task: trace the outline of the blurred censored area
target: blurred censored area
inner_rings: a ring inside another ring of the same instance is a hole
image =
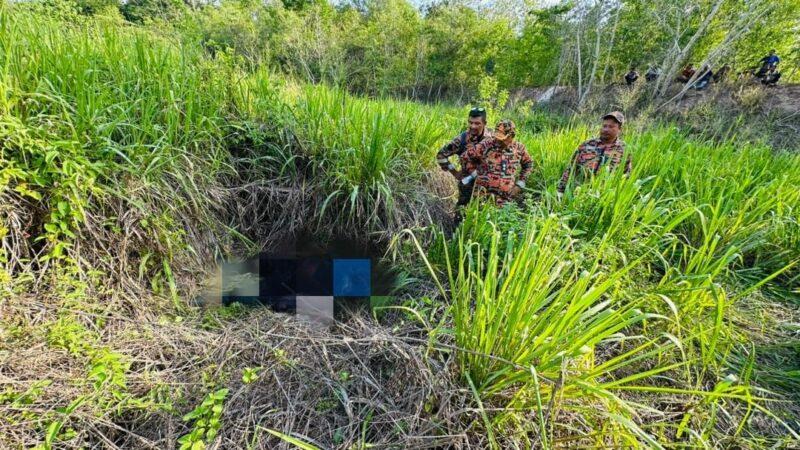
[[[205,292],[203,303],[229,305],[236,302],[250,306],[267,306],[278,312],[295,313],[300,317],[321,324],[332,324],[337,311],[350,307],[369,306],[384,302],[390,295],[390,284],[380,269],[377,258],[370,254],[370,250],[351,242],[335,241],[324,245],[307,244],[313,240],[298,239],[293,246],[269,252],[247,260],[225,261],[217,269],[216,278]]]

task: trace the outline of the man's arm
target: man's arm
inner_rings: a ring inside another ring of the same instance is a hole
[[[453,140],[444,145],[437,153],[436,156],[437,162],[443,170],[447,170],[448,158],[453,155],[457,153],[460,143],[460,136],[456,136]]]
[[[468,149],[462,154],[462,158],[466,161],[473,162],[480,162],[487,146],[490,140],[484,140]]]
[[[451,165],[448,159],[451,155],[457,154],[460,147],[460,136],[456,136],[453,140],[443,146],[437,153],[436,158],[437,162],[442,170],[447,171],[453,175],[456,179],[461,180],[461,174],[458,169]]]

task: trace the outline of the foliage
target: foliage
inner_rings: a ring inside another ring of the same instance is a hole
[[[242,377],[242,383],[249,384],[255,382],[259,377],[258,372],[260,368],[252,368],[248,367],[243,370]]]
[[[0,136],[4,144],[0,150],[0,197],[19,208],[3,216],[12,231],[2,241],[15,240],[14,253],[6,255],[8,272],[19,269],[31,255],[39,254],[39,265],[76,264],[85,268],[88,262],[74,254],[74,241],[84,235],[107,236],[103,239],[127,241],[140,275],[159,273],[153,286],[175,284],[171,268],[172,258],[189,247],[184,226],[192,216],[215,228],[208,203],[198,199],[228,168],[219,140],[224,132],[221,114],[226,110],[226,72],[221,65],[208,66],[199,47],[176,48],[154,36],[134,30],[122,30],[107,21],[88,24],[86,29],[73,28],[33,14],[0,12],[0,30],[7,45],[0,56],[3,64]],[[117,264],[103,248],[95,263],[113,273]],[[215,96],[198,95],[205,89],[220,93]],[[188,166],[198,171],[187,177]],[[134,223],[135,232],[122,222]],[[192,155],[204,155],[194,161]]]
[[[180,0],[129,0],[119,7],[125,19],[133,23],[145,24],[146,23],[169,23],[177,20],[187,13],[187,9],[184,3]]]
[[[444,296],[450,300],[453,329],[436,333],[453,334],[460,349],[461,371],[485,403],[503,408],[507,412],[487,415],[495,434],[509,433],[509,424],[526,423],[508,410],[534,408],[536,403],[552,401],[553,380],[559,380],[561,407],[612,434],[597,434],[593,445],[618,445],[622,442],[667,443],[671,434],[642,436],[626,395],[616,391],[682,394],[693,406],[680,420],[647,426],[682,434],[695,426],[700,443],[715,439],[712,423],[721,410],[764,410],[764,400],[757,400],[752,384],[779,374],[782,381],[792,379],[774,360],[759,367],[752,362],[757,358],[768,358],[769,350],[751,347],[753,338],[737,324],[741,313],[753,291],[765,288],[787,300],[798,276],[797,215],[800,199],[796,192],[798,156],[791,154],[774,155],[769,149],[688,141],[674,129],[653,130],[628,138],[628,150],[633,155],[634,169],[629,178],[619,171],[591,179],[568,190],[562,204],[553,197],[555,183],[575,144],[590,133],[580,127],[533,137],[521,136],[540,166],[534,174],[552,182],[535,185],[539,201],[501,209],[471,206],[453,240],[438,234],[423,253],[434,277],[443,281]],[[596,394],[598,403],[588,410],[583,403]],[[736,426],[739,434],[751,412],[747,412]],[[585,399],[572,411],[568,398]],[[579,351],[582,343],[595,338],[601,340]],[[640,358],[653,361],[643,369]],[[572,319],[585,322],[561,326]],[[546,424],[549,433],[560,425]]]
[[[222,425],[220,419],[222,415],[224,401],[228,393],[228,389],[223,388],[207,394],[201,404],[183,417],[184,421],[194,421],[192,429],[189,433],[181,437],[178,441],[181,450],[196,450],[205,448],[205,443],[213,441],[217,435]]]
[[[478,35],[486,44],[454,82],[500,111],[510,83],[497,49],[515,22],[445,5],[424,15],[399,0],[336,8],[320,3],[293,6],[238,4],[204,7],[178,26],[183,38],[82,15],[76,8],[20,6],[0,11],[0,241],[3,293],[2,337],[21,349],[33,342],[79,369],[78,395],[52,393],[48,379],[2,390],[0,404],[44,446],[71,445],[77,427],[93,428],[96,410],[106,411],[127,430],[159,417],[150,410],[163,396],[157,389],[140,396],[130,370],[137,361],[105,340],[109,316],[128,322],[163,314],[165,325],[191,316],[182,297],[200,264],[230,253],[231,242],[242,241],[243,210],[265,209],[264,217],[288,213],[292,223],[321,232],[390,237],[400,229],[430,226],[445,201],[429,192],[436,149],[463,128],[466,108],[351,95],[344,88],[298,83],[273,74],[264,64],[278,64],[311,81],[346,81],[361,92],[399,94],[413,83],[444,83],[453,65],[437,56],[435,77],[424,74],[433,41],[442,55],[461,52]],[[635,166],[628,178],[619,170],[570,186],[560,203],[554,187],[576,145],[594,133],[577,119],[570,121],[520,109],[510,112],[536,165],[522,205],[501,208],[472,204],[454,239],[434,230],[419,260],[401,255],[434,275],[413,281],[427,311],[398,306],[425,324],[425,330],[392,322],[394,332],[421,346],[402,352],[461,382],[459,392],[473,399],[428,398],[414,407],[438,421],[442,410],[457,410],[436,433],[463,432],[483,445],[530,447],[555,444],[593,446],[743,446],[798,436],[786,427],[800,384],[793,362],[797,343],[791,318],[770,318],[771,309],[797,300],[800,256],[800,157],[737,141],[696,141],[673,127],[633,123],[625,138]],[[220,425],[228,390],[219,383],[247,384],[242,391],[254,391],[267,380],[254,361],[225,373],[220,365],[205,366],[197,377],[214,388],[184,420],[191,423],[180,445],[199,448],[226,432]],[[434,16],[441,15],[433,34],[441,33],[452,16],[486,25],[469,38],[423,40]],[[273,373],[301,374],[308,361],[287,342],[272,347]],[[242,319],[232,308],[198,318],[193,333],[216,337],[230,332],[222,321]],[[366,378],[360,367],[328,365],[330,384],[346,387]],[[173,306],[129,301],[148,289],[171,298]],[[338,389],[335,403],[319,408],[340,415],[354,404]],[[562,13],[556,11],[537,26],[550,34]],[[16,304],[6,298],[22,292],[45,299]],[[368,417],[357,424],[363,446],[373,424]],[[399,384],[390,365],[379,361],[387,380]],[[191,384],[179,379],[166,387],[179,392]],[[284,197],[261,199],[268,192],[290,192]],[[553,50],[541,44],[534,53],[543,56]],[[342,33],[326,39],[338,23]],[[40,408],[48,394],[57,400]],[[137,407],[148,411],[130,419]]]
[[[50,15],[107,15],[117,6],[126,20],[139,24],[149,23],[178,30],[183,38],[202,41],[211,55],[230,49],[254,65],[261,64],[313,83],[326,82],[360,93],[426,98],[471,100],[479,95],[480,81],[487,75],[495,77],[501,90],[561,83],[581,86],[618,81],[631,64],[643,72],[648,65],[660,65],[686,46],[716,2],[626,0],[609,8],[594,0],[583,0],[554,6],[501,9],[497,11],[460,2],[437,2],[417,9],[406,0],[373,0],[335,4],[323,1],[261,3],[243,0],[226,0],[190,10],[181,0],[132,0],[121,5],[105,0],[37,0],[29,7],[43,9]],[[771,48],[777,49],[787,69],[797,60],[798,52],[792,37],[798,26],[797,3],[791,0],[772,1],[764,10],[758,1],[746,6],[741,0],[722,0],[719,12],[681,61],[697,63],[714,54],[713,66],[730,63],[736,72],[751,68]],[[797,71],[784,70],[784,79],[798,76]]]
[[[345,232],[357,223],[371,231],[400,229],[413,221],[426,195],[417,188],[422,183],[423,169],[431,164],[427,154],[443,136],[442,127],[454,122],[455,118],[447,116],[439,123],[426,119],[432,115],[441,116],[444,111],[441,107],[420,108],[414,104],[389,100],[378,101],[355,98],[340,90],[321,87],[307,87],[294,107],[295,132],[306,157],[313,161],[313,178],[321,180],[321,191],[325,193],[320,203],[319,218]]]

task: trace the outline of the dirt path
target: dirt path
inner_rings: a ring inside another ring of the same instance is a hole
[[[778,85],[774,87],[765,87],[755,83],[731,83],[733,84],[713,85],[708,89],[703,91],[690,90],[679,100],[675,102],[677,109],[683,112],[693,108],[703,100],[713,96],[726,107],[739,106],[744,102],[755,102],[765,111],[781,110],[790,115],[800,115],[800,84]],[[566,86],[544,86],[518,89],[510,94],[510,101],[511,107],[526,101],[532,101],[536,104],[543,105],[563,106],[572,103],[575,98],[575,88]],[[597,95],[608,98],[612,101],[616,100],[627,92],[627,87],[617,84],[612,84],[599,91]],[[668,95],[675,95],[680,91],[677,83]],[[604,103],[602,97],[600,103]]]

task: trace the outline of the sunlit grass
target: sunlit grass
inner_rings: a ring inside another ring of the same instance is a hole
[[[766,149],[694,142],[667,128],[641,133],[629,140],[628,150],[634,158],[634,169],[629,178],[618,171],[572,187],[561,204],[554,199],[555,182],[576,144],[591,134],[588,129],[576,128],[529,138],[528,143],[541,174],[550,174],[551,183],[539,183],[540,200],[528,203],[524,208],[471,208],[454,239],[435,238],[427,251],[433,275],[442,280],[450,304],[455,340],[465,351],[460,356],[461,370],[487,400],[524,409],[551,398],[553,379],[560,379],[563,405],[598,430],[596,445],[619,445],[623,442],[655,446],[689,434],[696,444],[716,440],[713,424],[721,410],[727,415],[739,407],[748,412],[738,418],[737,433],[741,433],[750,414],[765,408],[750,384],[759,374],[782,373],[782,385],[788,382],[786,368],[756,368],[748,335],[735,324],[751,292],[770,286],[787,295],[795,283],[800,249],[796,245],[797,206],[798,155],[773,155]],[[629,396],[620,391],[675,396],[694,407],[678,421],[655,419],[642,424]],[[512,414],[494,416],[501,423],[526,423]],[[568,398],[585,400],[570,405]]]
[[[750,330],[768,326],[740,311],[779,301],[797,301],[800,253],[800,156],[735,142],[697,142],[673,128],[638,126],[624,136],[635,167],[628,178],[620,171],[569,188],[563,201],[556,201],[555,186],[577,144],[595,134],[594,125],[575,124],[534,134],[522,126],[518,134],[535,160],[527,204],[519,208],[470,207],[455,237],[445,236],[427,214],[434,201],[424,185],[435,168],[434,152],[464,126],[465,108],[356,97],[331,87],[299,85],[260,69],[249,73],[228,56],[210,57],[198,46],[176,44],[140,28],[91,23],[76,25],[0,10],[0,213],[0,286],[19,280],[47,282],[50,269],[59,265],[58,276],[83,280],[104,274],[127,288],[140,287],[121,280],[147,281],[182,307],[178,269],[226,252],[229,241],[240,238],[228,216],[236,199],[225,192],[237,183],[241,166],[261,177],[249,182],[301,193],[309,226],[328,233],[390,236],[401,228],[434,228],[421,254],[440,290],[444,313],[439,326],[429,328],[431,339],[452,339],[457,350],[455,365],[480,414],[478,423],[498,447],[511,442],[523,446],[710,446],[751,433],[749,419],[756,414],[784,425],[765,408],[765,398],[800,388],[798,372],[785,364],[796,341],[755,342]],[[417,273],[427,267],[415,260]]]

